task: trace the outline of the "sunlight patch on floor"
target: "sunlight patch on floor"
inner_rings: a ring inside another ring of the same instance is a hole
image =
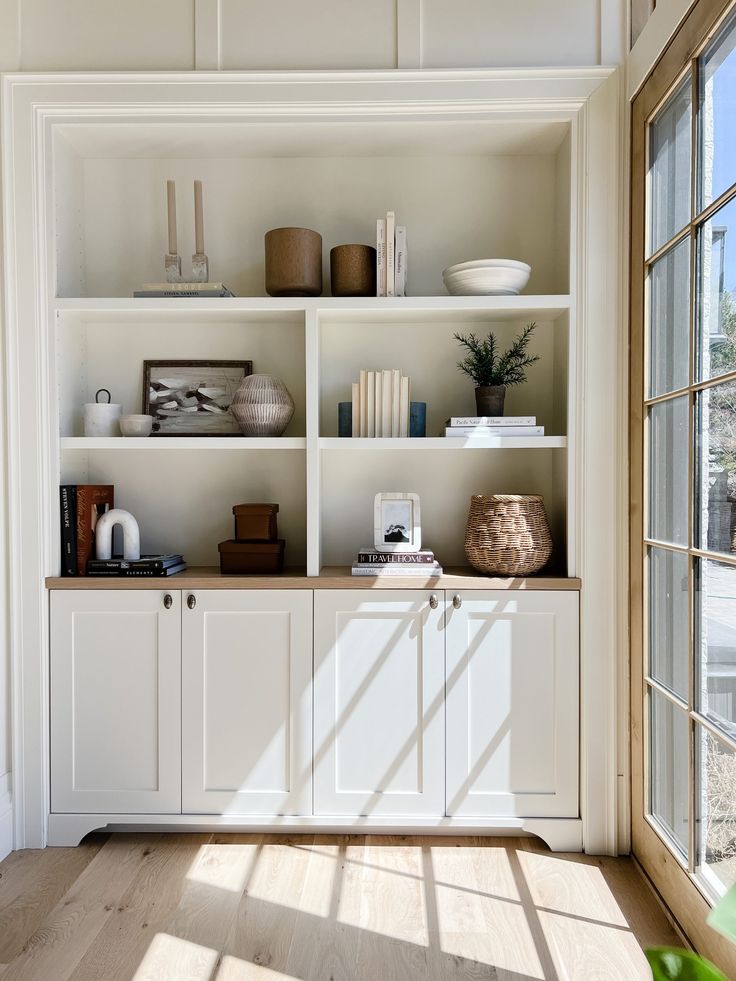
[[[262,860],[255,865],[248,887],[248,896],[252,899],[258,899],[287,908],[308,912],[325,918],[329,913],[331,891],[335,862],[332,856],[313,856],[309,849],[294,847],[286,842],[263,845]],[[311,871],[319,884],[314,891],[300,888],[295,890],[294,883],[303,883]],[[317,862],[321,867],[321,875],[314,869]]]
[[[294,976],[237,958],[229,955],[225,955],[213,981],[295,981]]]
[[[131,981],[160,981],[164,979],[185,978],[189,981],[210,981],[219,956],[219,951],[167,934],[156,934]]]
[[[540,911],[539,918],[544,936],[559,976],[569,981],[651,981],[652,976],[646,958],[634,935],[615,927],[587,922],[573,916]]]
[[[629,925],[610,889],[599,866],[549,855],[517,850],[517,855],[534,903],[539,908],[629,929]]]
[[[257,843],[247,844],[209,844],[201,846],[187,874],[187,879],[196,883],[235,893],[241,893],[250,876],[260,848]]]

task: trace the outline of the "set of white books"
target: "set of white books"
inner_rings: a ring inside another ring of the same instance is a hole
[[[407,273],[407,235],[405,226],[397,226],[394,211],[389,211],[384,219],[377,219],[376,254],[377,270],[377,297],[397,297],[406,295]]]
[[[410,379],[402,374],[399,369],[369,370],[360,370],[359,381],[352,384],[352,437],[409,437],[410,389]]]
[[[446,421],[445,436],[451,438],[524,437],[544,436],[545,431],[543,426],[536,426],[536,416],[503,417],[478,417],[452,417]]]

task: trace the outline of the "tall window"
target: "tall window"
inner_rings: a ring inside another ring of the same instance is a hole
[[[643,350],[631,354],[642,361],[639,371],[632,369],[632,408],[642,435],[632,440],[632,469],[641,468],[641,510],[638,523],[632,522],[632,580],[640,563],[641,706],[633,706],[634,720],[640,711],[642,730],[642,816],[680,863],[701,892],[713,900],[736,880],[736,18],[733,14],[685,63],[681,74],[643,122],[643,268],[639,265]]]

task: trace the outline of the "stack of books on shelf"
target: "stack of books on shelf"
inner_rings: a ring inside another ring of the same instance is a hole
[[[407,272],[407,235],[405,226],[397,226],[394,211],[388,211],[385,218],[377,219],[376,254],[377,270],[377,296],[382,297],[406,296]]]
[[[477,416],[475,417],[453,417],[447,420],[444,435],[449,438],[461,438],[465,439],[494,437],[509,438],[545,436],[544,426],[536,426],[536,416],[514,416],[491,417]]]
[[[186,569],[186,563],[182,554],[143,555],[137,560],[128,560],[118,557],[114,557],[108,560],[96,559],[90,559],[87,563],[87,576],[150,577],[167,577],[172,576]]]
[[[359,381],[352,384],[352,437],[408,437],[410,421],[410,378],[402,375],[400,369],[360,370]]]
[[[431,550],[423,550],[411,552],[382,552],[370,547],[363,547],[359,551],[352,568],[352,576],[405,577],[429,578],[441,576],[444,571]]]
[[[231,297],[235,295],[221,282],[167,282],[163,283],[146,284],[140,289],[133,292],[134,298],[188,297],[210,298]]]

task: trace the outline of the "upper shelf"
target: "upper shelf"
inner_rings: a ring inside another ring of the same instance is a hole
[[[306,439],[302,437],[218,437],[154,436],[152,437],[61,437],[60,442],[61,450],[109,450],[120,451],[141,450],[152,451],[198,449],[215,450],[302,450],[306,448]]]

